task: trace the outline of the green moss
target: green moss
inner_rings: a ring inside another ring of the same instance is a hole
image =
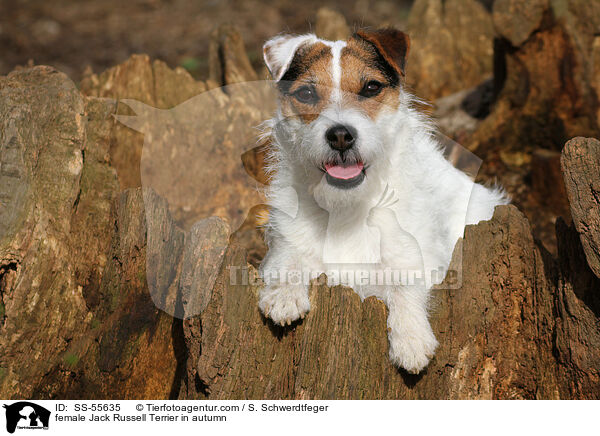
[[[107,286],[103,289],[101,289],[102,294],[107,295],[108,310],[113,313],[119,305],[120,298],[119,291],[120,291],[118,283],[119,283],[119,279],[113,268],[107,275],[108,282]]]
[[[68,365],[70,366],[74,366],[79,362],[79,358],[76,354],[72,353],[66,353],[64,357],[64,362]]]
[[[119,299],[120,301],[119,295],[115,292],[116,293],[111,293],[110,298],[110,311],[113,312],[115,311],[119,304]]]
[[[124,362],[127,362],[133,359],[137,355],[140,348],[142,344],[142,332],[136,336],[131,340],[124,344],[124,349],[122,354],[120,360]]]
[[[100,325],[100,321],[98,319],[94,318],[91,323],[91,329],[97,329]]]
[[[5,378],[8,372],[8,370],[6,368],[0,367],[0,383]]]
[[[190,72],[194,72],[198,70],[199,69],[201,65],[201,61],[197,58],[191,57],[189,57],[182,60],[180,65],[182,67]]]

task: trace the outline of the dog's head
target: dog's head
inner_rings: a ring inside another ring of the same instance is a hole
[[[393,28],[373,31],[360,31],[345,41],[324,41],[311,34],[298,36],[281,35],[269,40],[264,46],[264,60],[278,86],[280,103],[275,134],[284,137],[278,138],[288,149],[283,151],[295,164],[300,164],[315,189],[319,188],[326,194],[357,197],[360,192],[369,192],[370,179],[381,177],[389,158],[386,148],[398,108],[402,101],[406,58],[409,50],[409,37],[404,33]]]

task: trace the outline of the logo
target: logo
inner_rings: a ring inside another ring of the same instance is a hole
[[[25,401],[21,401],[8,405],[2,405],[6,410],[6,428],[9,433],[14,433],[16,429],[48,429],[50,415],[50,411],[34,403]]]

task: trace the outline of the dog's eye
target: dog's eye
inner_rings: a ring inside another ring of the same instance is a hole
[[[377,81],[368,81],[363,87],[359,93],[360,96],[368,98],[373,97],[379,94],[383,88],[383,84]]]
[[[314,88],[307,86],[303,86],[296,91],[293,95],[299,102],[307,104],[315,104],[318,100],[318,96]]]

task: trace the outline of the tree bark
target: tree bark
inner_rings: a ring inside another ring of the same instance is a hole
[[[256,227],[260,212],[254,187],[242,178],[247,170],[256,180],[267,181],[261,171],[262,153],[246,153],[249,144],[233,141],[244,124],[255,126],[273,108],[256,105],[263,100],[257,93],[222,93],[214,100],[224,126],[232,116],[231,135],[224,137],[207,130],[209,140],[232,151],[219,162],[236,186],[224,202],[218,191],[202,190],[203,220],[170,200],[141,185],[142,136],[116,123],[113,114],[132,114],[119,100],[132,97],[164,109],[224,83],[194,81],[188,74],[141,56],[84,81],[81,93],[67,77],[46,66],[20,70],[0,79],[0,394],[4,398],[503,398],[600,398],[600,280],[594,272],[598,228],[590,225],[589,205],[594,205],[595,173],[579,165],[597,143],[579,139],[565,150],[563,161],[575,227],[557,222],[558,256],[554,259],[533,239],[527,219],[513,206],[498,207],[492,220],[468,227],[453,256],[452,267],[461,273],[461,289],[436,290],[431,322],[441,345],[426,372],[416,377],[395,369],[387,359],[386,307],[373,297],[363,301],[350,289],[313,283],[310,294],[312,310],[305,320],[287,328],[274,327],[257,309],[258,282],[243,282],[245,271],[251,279],[266,248]],[[247,80],[243,48],[231,29],[217,34],[216,52],[228,46],[222,56],[213,57],[224,80]],[[230,224],[241,217],[244,222],[239,228]]]
[[[598,301],[589,306],[577,297],[571,278],[574,265],[569,264],[565,271],[534,242],[527,220],[515,207],[498,207],[493,220],[467,227],[464,240],[455,249],[451,269],[462,270],[463,283],[461,289],[436,291],[431,322],[441,345],[425,373],[415,376],[396,369],[387,360],[386,308],[381,301],[369,297],[364,302],[350,289],[339,286],[331,288],[324,283],[313,283],[310,290],[311,312],[304,320],[286,328],[276,327],[257,311],[257,284],[231,285],[232,277],[241,282],[240,270],[247,266],[243,250],[233,244],[228,251],[206,310],[201,316],[184,322],[185,341],[194,352],[188,355],[187,373],[181,398],[245,399],[249,398],[322,399],[476,399],[599,398],[600,339],[597,319]],[[598,289],[599,281],[589,278],[587,293]],[[578,263],[581,275],[588,271],[585,264]],[[564,228],[562,233],[573,238],[573,230]],[[573,259],[573,253],[565,253],[565,259]]]
[[[589,265],[596,277],[600,278],[600,141],[589,138],[575,138],[567,142],[563,151],[562,162],[565,183],[567,190],[573,217],[575,217],[575,226],[581,237],[581,242]]]
[[[495,29],[494,52],[494,69],[495,99],[491,112],[466,145],[470,150],[487,159],[494,154],[502,153],[503,161],[520,166],[530,162],[529,155],[536,147],[560,151],[567,140],[575,136],[598,136],[600,132],[599,104],[600,98],[600,68],[595,60],[600,46],[600,3],[583,0],[569,0],[564,2],[512,0],[495,0],[493,6],[492,17]]]
[[[419,97],[431,101],[475,86],[492,76],[492,59],[494,31],[491,14],[479,0],[416,0],[411,9],[407,25],[411,43],[407,65],[407,82]]]

